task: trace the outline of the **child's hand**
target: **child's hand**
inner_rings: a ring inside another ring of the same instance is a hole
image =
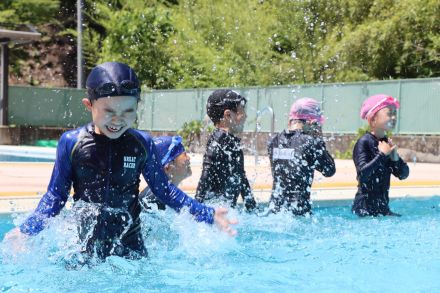
[[[228,211],[226,208],[216,208],[215,211],[214,218],[214,222],[221,230],[226,232],[227,233],[231,236],[235,236],[237,233],[237,231],[233,229],[230,225],[234,225],[238,223],[238,221],[234,219],[235,220],[229,220],[226,216],[226,215]]]
[[[26,247],[25,243],[29,236],[25,234],[21,233],[21,232],[17,227],[6,234],[4,238],[4,242],[10,244],[9,246],[14,254],[21,253],[25,252],[26,248]]]
[[[257,205],[256,200],[255,202],[254,198],[250,198],[245,200],[245,207],[247,211],[251,211],[255,209]]]
[[[319,123],[315,122],[308,122],[308,130],[309,134],[315,137],[321,137],[322,135],[322,127]]]
[[[394,144],[390,138],[388,142],[390,146],[394,147],[391,153],[391,156],[390,157],[392,161],[397,161],[399,160],[399,156],[397,150],[397,145]]]
[[[379,141],[378,147],[379,151],[388,156],[388,154],[389,156],[396,147],[395,145],[391,145],[387,142],[383,141]]]

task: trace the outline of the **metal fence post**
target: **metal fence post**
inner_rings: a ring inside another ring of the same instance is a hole
[[[401,105],[402,103],[401,91],[402,87],[402,82],[403,81],[399,80],[398,85],[398,93],[397,98],[400,103]],[[396,130],[396,134],[399,134],[400,132],[400,125],[401,115],[398,115],[397,120]]]

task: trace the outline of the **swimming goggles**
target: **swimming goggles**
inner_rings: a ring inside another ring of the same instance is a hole
[[[112,82],[102,84],[94,89],[88,89],[89,99],[97,99],[102,97],[113,96],[121,96],[123,95],[134,96],[139,99],[141,90],[138,84],[132,81],[128,80],[123,80],[119,85]]]
[[[246,99],[246,98],[242,96],[238,93],[236,91],[231,91],[227,92],[225,96],[227,97],[218,102],[213,104],[213,105],[217,106],[221,106],[235,104],[240,103],[243,105],[245,105],[247,100]],[[229,99],[228,95],[229,97],[231,94],[235,94],[235,97],[230,97]]]

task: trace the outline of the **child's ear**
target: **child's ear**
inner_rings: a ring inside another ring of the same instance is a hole
[[[82,101],[83,104],[90,113],[92,109],[92,104],[90,100],[87,98],[83,98]]]
[[[169,163],[167,164],[162,168],[164,169],[165,173],[169,174],[172,170],[174,166],[172,165],[174,164]]]
[[[228,109],[224,111],[223,119],[224,118],[226,120],[231,118],[231,110]]]
[[[373,117],[370,118],[368,122],[369,122],[370,127],[374,127],[376,123],[376,119],[377,115],[376,116],[377,112]]]

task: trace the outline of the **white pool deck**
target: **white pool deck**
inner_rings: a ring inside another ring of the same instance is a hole
[[[19,212],[25,212],[34,209],[42,195],[44,194],[52,172],[53,163],[15,162],[0,162],[0,213]],[[347,202],[353,199],[356,191],[356,174],[353,162],[349,160],[336,160],[337,173],[328,179],[317,173],[312,188],[312,199],[315,204],[346,201]],[[440,164],[419,163],[409,162],[410,177],[403,181],[393,178],[391,183],[390,198],[408,197],[429,197],[440,194]],[[254,156],[245,156],[245,166],[247,174],[253,188],[257,201],[262,202],[267,202],[270,196],[272,180],[268,157],[259,157],[257,164]],[[55,149],[51,148],[15,146],[0,146],[0,154],[12,156],[19,154],[24,154],[30,157],[55,158]],[[190,195],[194,194],[201,172],[202,154],[191,154],[191,164],[193,172],[191,177],[183,181],[179,187]],[[145,187],[146,183],[142,179],[141,188]]]

